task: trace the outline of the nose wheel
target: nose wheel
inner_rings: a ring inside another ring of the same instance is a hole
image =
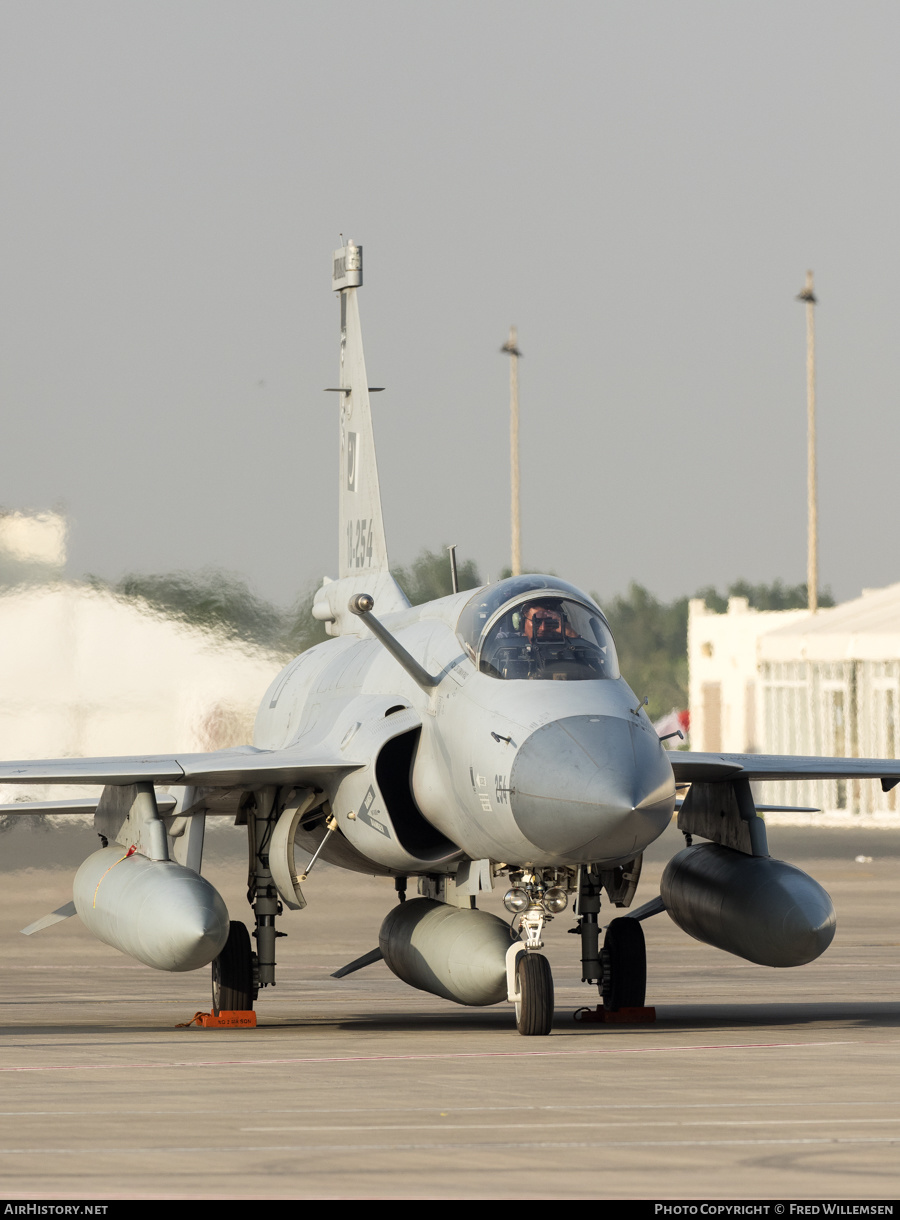
[[[605,1009],[614,1011],[624,1008],[641,1008],[645,1005],[646,982],[646,950],[643,930],[638,920],[626,917],[620,917],[612,921],[608,926],[600,956],[602,971],[600,990]]]
[[[517,958],[515,975],[516,979],[515,1008],[518,1033],[527,1036],[541,1036],[550,1034],[554,1010],[554,995],[552,975],[548,960],[542,954],[523,952]]]

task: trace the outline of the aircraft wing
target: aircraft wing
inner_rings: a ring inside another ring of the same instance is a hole
[[[75,798],[57,801],[24,799],[7,803],[0,803],[0,816],[10,815],[79,814],[94,814],[101,798],[97,796],[92,798]],[[162,815],[170,814],[176,809],[177,801],[175,797],[159,793],[157,797],[158,812]]]
[[[900,781],[900,760],[811,756],[787,756],[756,754],[728,754],[673,751],[669,755],[677,783],[722,781],[739,777],[750,780],[780,780],[873,778],[881,780],[886,791]]]
[[[266,750],[245,746],[207,753],[148,756],[32,760],[0,763],[0,783],[47,784],[126,785],[145,782],[163,785],[189,785],[226,788],[243,787],[251,789],[267,786],[301,783],[315,785],[365,765],[337,757],[325,750],[305,752],[296,748]]]

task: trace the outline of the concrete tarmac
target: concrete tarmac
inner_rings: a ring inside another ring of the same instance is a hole
[[[18,827],[0,836],[0,942],[5,963],[0,1041],[0,1195],[7,1199],[304,1198],[778,1200],[888,1199],[900,1196],[900,895],[900,833],[771,829],[770,850],[813,874],[831,894],[839,917],[836,941],[820,961],[795,970],[774,970],[746,963],[688,939],[664,914],[648,921],[648,1002],[657,1005],[657,1023],[630,1027],[575,1024],[572,1012],[598,998],[580,979],[578,938],[564,934],[575,923],[568,910],[548,927],[546,952],[554,967],[557,1013],[549,1038],[519,1037],[509,1006],[468,1010],[408,988],[379,963],[339,982],[330,972],[376,945],[380,921],[394,903],[392,883],[318,867],[304,887],[309,907],[280,921],[278,986],[262,993],[254,1032],[174,1028],[209,1005],[209,970],[181,976],[153,972],[92,939],[75,918],[27,939],[17,929],[71,898],[71,870],[49,867],[55,855],[78,860],[94,848],[91,832],[55,834]],[[234,919],[246,916],[240,831],[215,831],[206,873],[222,892]],[[637,902],[654,897],[663,861],[682,846],[674,827],[648,855]],[[482,905],[501,913],[499,892]]]

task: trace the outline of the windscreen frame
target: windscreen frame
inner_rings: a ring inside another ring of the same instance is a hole
[[[518,680],[505,679],[483,667],[483,653],[492,631],[499,621],[517,606],[536,601],[555,599],[563,603],[570,602],[580,607],[590,615],[598,618],[608,636],[612,672],[607,675],[597,675],[596,680],[606,680],[620,676],[616,645],[609,623],[599,606],[590,598],[567,582],[552,578],[532,577],[525,588],[521,586],[489,615],[481,628],[474,654],[469,651],[470,645],[457,628],[457,635],[478,672],[499,680]],[[460,620],[477,596],[485,594],[490,586],[476,592],[461,612]]]

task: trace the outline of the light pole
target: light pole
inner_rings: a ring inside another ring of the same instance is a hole
[[[517,330],[514,325],[510,327],[508,342],[499,350],[510,354],[510,452],[511,474],[511,571],[513,576],[521,575],[521,537],[520,514],[519,458],[518,376],[517,371],[518,360],[521,354],[517,346]]]
[[[808,438],[807,470],[808,476],[808,559],[807,568],[808,608],[811,613],[815,613],[818,607],[817,596],[818,581],[816,435],[815,390],[815,334],[814,311],[817,300],[813,288],[813,272],[808,270],[804,289],[796,298],[806,302],[807,334],[807,404]]]

